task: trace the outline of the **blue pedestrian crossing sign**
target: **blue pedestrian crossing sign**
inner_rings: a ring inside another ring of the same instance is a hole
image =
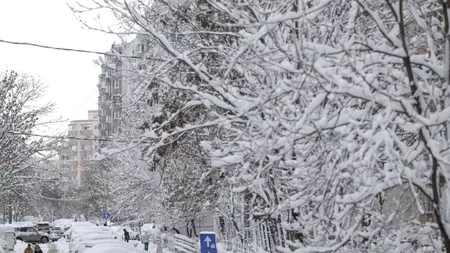
[[[104,219],[108,219],[110,215],[108,212],[104,212],[106,213],[103,213],[103,217]]]
[[[200,235],[200,253],[217,253],[216,240],[216,236],[214,232],[201,232]]]

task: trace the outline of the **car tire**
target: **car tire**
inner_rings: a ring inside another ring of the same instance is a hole
[[[40,241],[42,243],[48,243],[49,242],[49,238],[47,237],[42,237]]]

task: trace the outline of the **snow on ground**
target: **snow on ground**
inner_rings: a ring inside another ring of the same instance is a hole
[[[64,238],[63,238],[59,240],[54,243],[55,244],[57,248],[57,252],[60,253],[69,253],[69,246],[68,242],[66,242]]]
[[[143,252],[147,252],[145,251],[144,250],[144,244],[139,241],[138,241],[133,240],[128,242],[132,244],[132,245],[137,247],[137,248]],[[157,245],[153,243],[150,243],[148,252],[155,253],[157,252]],[[172,253],[171,251],[166,248],[163,248],[163,253]]]
[[[39,244],[44,253],[49,253],[49,248],[52,244],[56,246],[57,248],[57,253],[69,253],[69,249],[68,244],[64,239],[61,239],[51,244]],[[14,253],[23,253],[28,244],[28,243],[23,242],[21,241],[17,241],[17,243],[15,247]],[[129,242],[132,246],[135,246],[144,253],[144,244],[138,241],[133,240]],[[152,243],[150,243],[148,252],[155,253],[157,252],[157,245]],[[163,248],[163,253],[173,253],[170,251],[166,248]]]

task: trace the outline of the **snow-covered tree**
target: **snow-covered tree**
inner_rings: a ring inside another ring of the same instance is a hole
[[[146,85],[154,84],[172,94],[182,92],[184,96],[174,115],[168,107],[162,111],[167,115],[159,125],[172,127],[151,127],[142,137],[152,144],[146,155],[154,155],[161,149],[170,151],[169,158],[177,153],[169,147],[176,140],[200,136],[209,128],[221,129],[213,138],[202,139],[202,149],[210,154],[208,158],[214,170],[227,169],[227,175],[234,192],[242,194],[239,198],[254,225],[276,223],[271,232],[271,247],[288,252],[329,252],[333,251],[412,252],[425,245],[450,251],[449,228],[448,149],[450,48],[448,2],[433,0],[368,1],[364,0],[322,0],[250,1],[216,0],[198,5],[189,1],[96,1],[97,6],[113,11],[128,33],[144,34],[159,44],[159,61],[149,62],[145,71]],[[180,33],[191,34],[190,43],[182,47],[172,43],[167,29],[172,23],[163,24],[153,18],[160,7],[178,15],[178,10],[185,10],[179,19],[184,22]],[[404,203],[406,199],[413,200],[419,213],[424,213],[423,202],[432,201],[434,219],[423,225],[399,218],[411,206]],[[177,124],[177,115],[198,107],[203,115],[185,124]],[[397,196],[395,201],[386,197],[399,189],[407,193]],[[197,6],[203,18],[196,19],[195,13]],[[385,202],[394,201],[387,211]]]
[[[40,117],[45,116],[52,111],[53,104],[43,104],[40,100],[44,91],[44,87],[39,80],[31,76],[11,71],[7,71],[0,74],[0,174],[0,196],[4,205],[14,205],[15,200],[22,199],[27,199],[26,203],[21,203],[29,206],[31,200],[32,192],[25,192],[35,186],[36,191],[36,182],[45,183],[47,178],[42,178],[41,174],[37,174],[42,163],[52,156],[50,150],[53,142],[35,138],[32,135],[38,124],[41,124]],[[17,211],[16,215],[21,215]]]

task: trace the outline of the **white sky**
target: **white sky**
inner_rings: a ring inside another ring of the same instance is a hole
[[[101,68],[93,63],[93,59],[98,59],[98,55],[44,49],[33,47],[0,43],[0,70],[9,69],[32,74],[41,77],[43,82],[48,88],[44,100],[56,103],[57,109],[54,116],[60,116],[64,119],[73,120],[87,118],[87,110],[97,109],[97,101],[98,97],[97,84]],[[105,34],[84,29],[67,6],[67,2],[71,3],[75,0],[0,0],[0,39],[41,44],[62,47],[90,50],[104,52],[108,51],[114,38]],[[53,134],[63,130],[67,127],[68,121],[62,124],[53,126],[51,130]]]

